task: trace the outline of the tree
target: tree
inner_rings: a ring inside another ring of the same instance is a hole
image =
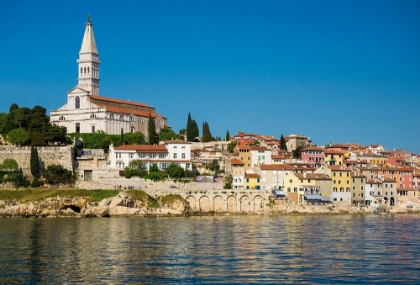
[[[186,128],[187,140],[188,141],[192,142],[192,140],[193,142],[195,137],[193,136],[192,125],[192,120],[191,115],[189,112],[188,116]]]
[[[293,149],[292,154],[294,158],[300,159],[301,157],[301,152],[302,148],[303,147],[299,146],[294,150]]]
[[[148,126],[149,144],[151,145],[155,145],[157,142],[157,136],[155,122],[154,118],[152,117],[150,113],[149,114]]]
[[[230,142],[227,146],[228,151],[231,153],[233,153],[235,148],[237,144],[237,142],[235,141],[231,141],[233,142]]]
[[[198,126],[195,120],[192,120],[191,125],[191,136],[194,138],[191,140],[197,142],[198,140],[199,135],[199,131]],[[188,136],[188,133],[187,134]]]
[[[125,143],[124,136],[123,128],[121,128],[120,143],[120,145],[123,145]]]
[[[46,130],[50,127],[49,117],[46,114],[46,109],[40,106],[36,106],[30,110],[30,116],[28,126],[28,132],[36,132],[34,131],[41,133]]]
[[[36,148],[32,146],[31,148],[30,165],[31,174],[35,177],[38,177],[39,175],[39,157],[37,148]]]
[[[282,133],[280,140],[280,149],[283,150],[287,151],[287,147],[285,139]]]
[[[145,144],[146,142],[146,140],[144,134],[140,132],[132,132],[124,134],[124,143],[127,144],[133,145],[136,144]]]
[[[8,170],[8,172],[11,172],[13,170],[17,170],[18,168],[18,164],[15,159],[6,158],[3,162],[3,164],[1,164],[1,168],[4,169]]]
[[[254,146],[259,146],[260,145],[260,141],[258,139],[254,139],[254,141],[249,145]]]
[[[230,135],[228,130],[226,133],[225,141],[230,141]]]
[[[6,126],[7,114],[5,113],[0,113],[0,134],[5,134],[6,132]]]
[[[25,145],[29,143],[30,141],[30,137],[27,131],[26,131],[22,129],[18,128],[10,131],[7,135],[7,140],[13,144],[19,146]]]
[[[218,160],[214,159],[209,166],[209,168],[212,172],[213,170],[216,176],[218,172],[219,172],[220,168],[220,166]]]
[[[52,185],[61,184],[73,184],[75,180],[75,176],[72,171],[68,170],[64,168],[60,165],[51,165],[47,167],[47,169],[43,172],[43,176],[48,184],[54,184]]]
[[[165,175],[161,174],[157,165],[156,164],[152,164],[149,168],[149,172],[144,178],[151,180],[156,182],[157,181],[163,180],[165,177]]]
[[[203,122],[203,129],[202,127],[203,134],[201,140],[203,142],[208,142],[212,141],[212,137],[210,131],[208,123],[206,122],[207,121]]]
[[[19,109],[19,108],[18,104],[14,103],[9,107],[9,113],[15,110]]]
[[[175,139],[180,139],[180,136],[175,133],[172,129],[165,127],[163,128],[162,128],[159,134],[159,141],[163,141],[167,140],[167,141]]]

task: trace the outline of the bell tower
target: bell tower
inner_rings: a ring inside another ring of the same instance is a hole
[[[98,57],[99,55],[97,49],[92,26],[93,26],[90,19],[90,13],[87,18],[86,27],[82,43],[81,49],[79,53],[79,59],[77,60],[78,66],[78,86],[79,86],[89,91],[89,95],[99,95],[99,68],[100,62]]]

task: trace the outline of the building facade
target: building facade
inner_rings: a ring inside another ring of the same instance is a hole
[[[67,103],[56,110],[50,111],[50,120],[53,124],[66,127],[68,133],[93,133],[97,131],[103,131],[108,134],[119,134],[122,132],[141,132],[148,137],[148,122],[150,117],[154,119],[157,133],[167,125],[167,119],[156,112],[154,107],[142,103],[106,97],[99,95],[100,69],[100,61],[92,26],[89,15],[87,22],[80,52],[79,51],[78,68],[78,82],[76,86],[67,93]]]

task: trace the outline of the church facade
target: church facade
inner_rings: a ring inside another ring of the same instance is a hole
[[[133,132],[142,132],[147,138],[149,116],[154,118],[157,133],[167,125],[167,119],[163,116],[156,113],[155,108],[144,103],[136,102],[101,96],[99,94],[99,68],[100,62],[95,40],[90,16],[88,16],[85,31],[79,56],[78,62],[78,84],[67,93],[67,103],[58,109],[50,112],[50,120],[53,124],[66,127],[68,133],[92,133],[98,131],[103,131],[109,134],[120,134],[122,129],[123,133]]]

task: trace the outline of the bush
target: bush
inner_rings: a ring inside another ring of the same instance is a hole
[[[44,185],[44,182],[39,180],[36,178],[32,181],[31,186],[31,187],[36,188]]]

